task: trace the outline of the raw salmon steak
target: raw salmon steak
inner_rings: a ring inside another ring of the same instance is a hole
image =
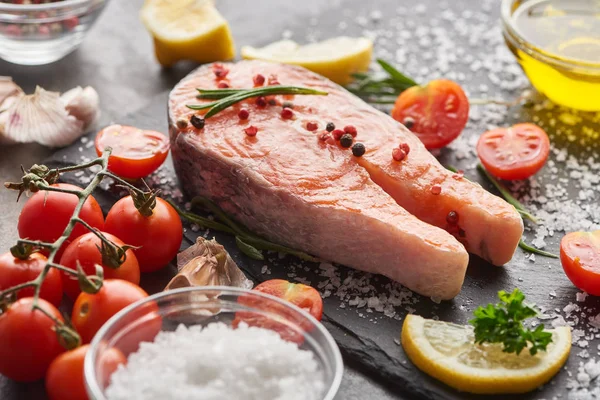
[[[507,261],[512,255],[522,231],[522,222],[512,207],[469,181],[453,179],[412,133],[388,116],[374,109],[339,86],[303,68],[255,61],[224,64],[229,71],[224,81],[232,88],[251,88],[255,74],[272,75],[282,84],[317,88],[329,92],[328,96],[273,96],[265,107],[260,107],[253,98],[234,105],[206,120],[204,128],[178,128],[175,121],[203,114],[189,109],[185,105],[202,103],[196,97],[198,88],[215,89],[220,81],[209,66],[201,67],[182,80],[171,92],[169,100],[169,126],[174,164],[182,186],[188,194],[208,197],[253,231],[274,241],[358,269],[384,275],[423,295],[449,300],[460,291],[468,261],[465,247],[491,260]],[[366,153],[358,158],[332,138],[325,141],[319,139],[329,121],[339,128],[352,124],[358,131],[355,141],[365,143]],[[412,148],[407,158],[401,162],[392,160],[392,148],[406,142]],[[446,231],[446,215],[455,209],[459,216],[458,225]],[[293,119],[284,119],[281,115],[283,101],[293,104]],[[442,185],[442,192],[435,197],[429,187],[437,183]],[[242,107],[250,111],[248,120],[240,120],[238,113]],[[244,130],[251,126],[258,128],[255,136],[247,135]],[[319,129],[312,131],[307,129],[308,122],[316,122]],[[492,230],[500,230],[500,241]]]

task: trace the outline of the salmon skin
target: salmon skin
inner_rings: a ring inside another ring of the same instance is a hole
[[[172,91],[169,98],[169,127],[174,165],[183,188],[188,194],[208,197],[251,230],[274,241],[353,268],[384,275],[423,295],[449,300],[460,292],[469,258],[464,243],[472,251],[493,260],[510,259],[518,241],[512,246],[512,232],[507,228],[518,214],[501,200],[465,180],[454,180],[428,152],[415,136],[390,117],[374,109],[339,86],[303,68],[257,61],[243,61],[224,65],[229,71],[225,81],[233,88],[251,88],[255,74],[275,75],[281,84],[309,87],[327,91],[329,96],[272,96],[275,104],[260,108],[252,98],[228,108],[207,120],[203,129],[177,127],[176,120],[188,119],[195,114],[186,104],[199,104],[196,88],[217,88],[218,81],[210,66],[202,66],[182,80]],[[363,157],[354,157],[351,151],[332,139],[322,142],[319,138],[328,122],[334,122],[339,129],[352,124],[358,131],[355,141],[365,143],[366,151]],[[456,208],[459,214],[459,224],[464,231],[459,240],[445,230],[445,213]],[[400,143],[408,143],[411,148],[410,155],[400,163],[392,159],[392,150]],[[282,102],[292,102],[294,119],[282,119]],[[496,238],[488,231],[501,227],[505,245],[493,242]],[[432,196],[429,189],[433,182],[442,184],[442,194]],[[238,113],[242,107],[250,111],[248,120],[239,120]],[[257,136],[249,136],[243,130],[251,125],[258,128]],[[316,122],[319,128],[312,132],[307,129],[307,122]],[[522,230],[522,221],[517,217],[519,235]],[[496,245],[502,246],[503,251],[495,251]]]

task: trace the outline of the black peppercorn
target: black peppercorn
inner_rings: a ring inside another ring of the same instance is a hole
[[[205,125],[205,121],[203,118],[196,116],[198,115],[193,115],[190,119],[191,124],[196,128],[199,129],[203,129]]]
[[[351,147],[353,143],[353,139],[352,135],[348,134],[343,134],[340,139],[340,143],[342,147],[347,148]]]
[[[414,125],[415,122],[414,119],[410,117],[405,117],[403,121],[403,125],[408,129],[410,130]]]
[[[354,156],[359,157],[360,157],[365,154],[366,149],[363,143],[355,143],[352,147],[352,152]]]
[[[268,102],[269,105],[274,106],[278,103],[273,99],[269,99]]]
[[[335,130],[335,124],[331,122],[330,122],[326,124],[326,130],[329,132],[333,132],[331,131]]]
[[[293,103],[292,103],[288,101],[284,102],[283,101],[282,108],[288,108],[293,109],[294,107]]]

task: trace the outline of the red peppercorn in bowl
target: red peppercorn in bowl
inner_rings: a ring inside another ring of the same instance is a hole
[[[27,65],[43,65],[59,60],[76,49],[82,42],[86,34],[103,10],[109,0],[66,0],[62,1],[40,0],[33,4],[22,4],[23,0],[6,0],[0,3],[0,58],[16,64]]]

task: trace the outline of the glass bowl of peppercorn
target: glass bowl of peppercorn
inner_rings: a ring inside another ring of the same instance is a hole
[[[77,48],[83,40],[87,32],[101,13],[109,0],[0,0],[0,58],[12,63],[24,65],[43,65],[59,60]]]

